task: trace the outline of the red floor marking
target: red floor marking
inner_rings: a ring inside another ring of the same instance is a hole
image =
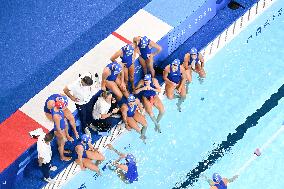
[[[0,173],[12,163],[21,155],[33,144],[36,142],[36,139],[31,139],[28,133],[30,131],[34,130],[38,128],[43,128],[44,132],[48,132],[48,130],[46,129],[34,120],[19,110],[17,110],[13,115],[0,124]]]
[[[113,35],[122,41],[128,44],[133,43],[119,34],[115,32],[112,32],[112,36]]]

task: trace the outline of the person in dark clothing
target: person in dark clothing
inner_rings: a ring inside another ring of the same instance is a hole
[[[92,124],[95,128],[95,130],[104,131],[106,131],[110,129],[113,121],[113,116],[117,116],[119,115],[115,115],[119,112],[119,109],[116,104],[112,95],[113,94],[108,91],[104,91],[98,99],[95,104],[93,108],[92,116],[93,116]]]
[[[93,84],[93,79],[91,74],[83,74],[85,75],[80,75],[80,77],[75,81],[69,85],[66,86],[63,91],[72,101],[74,101],[79,114],[79,116],[81,123],[81,133],[86,131],[84,130],[91,121],[91,119],[92,109],[96,98],[95,94],[97,92],[92,89]]]

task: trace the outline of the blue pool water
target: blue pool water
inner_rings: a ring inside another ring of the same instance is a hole
[[[284,47],[281,36],[281,32],[284,28],[283,14],[278,16],[280,8],[284,9],[284,1],[279,1],[259,17],[237,37],[210,60],[206,63],[207,76],[206,80],[201,86],[195,76],[190,87],[190,94],[185,102],[181,113],[177,112],[175,105],[176,101],[163,100],[166,110],[166,114],[162,121],[162,134],[155,133],[151,122],[148,118],[149,127],[147,135],[148,139],[146,146],[138,139],[138,135],[133,132],[124,134],[114,146],[119,150],[125,152],[130,152],[135,155],[138,163],[139,181],[131,185],[126,185],[118,179],[116,175],[109,170],[103,171],[103,177],[95,178],[93,172],[87,171],[81,172],[63,187],[67,189],[83,187],[90,188],[110,189],[133,188],[179,188],[180,184],[184,184],[184,188],[210,188],[203,179],[189,180],[187,174],[192,172],[204,159],[208,159],[213,150],[225,140],[229,143],[233,140],[229,133],[239,132],[243,134],[234,146],[208,167],[205,166],[205,174],[211,176],[213,172],[218,172],[224,176],[231,177],[251,156],[254,149],[265,143],[281,125],[283,121],[284,107],[283,99],[275,102],[275,93],[279,96],[284,96],[283,92],[284,76],[283,72],[284,68],[282,57]],[[281,170],[283,163],[284,132],[263,153],[247,170],[242,173],[237,181],[231,184],[229,188],[280,188],[284,184],[281,180],[284,176]],[[107,161],[118,157],[108,150],[106,154]],[[263,29],[256,37],[256,32],[259,27]],[[264,26],[266,20],[270,20],[269,25]],[[247,39],[252,35],[254,36],[247,43]],[[248,128],[246,133],[244,128]]]

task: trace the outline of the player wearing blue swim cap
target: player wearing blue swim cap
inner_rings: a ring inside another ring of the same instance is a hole
[[[123,68],[121,64],[117,62],[111,62],[113,63],[109,63],[104,69],[102,75],[102,90],[106,91],[106,89],[108,89],[114,93],[118,101],[119,101],[122,99],[123,95],[126,96],[130,95],[129,94],[126,87],[124,79],[124,73]]]
[[[219,175],[221,174],[215,173],[212,175],[212,179],[210,179],[204,175],[202,175],[207,181],[209,183],[210,187],[210,189],[227,189],[227,185],[232,182],[238,178],[238,175],[236,175],[230,179],[224,178],[223,178]]]
[[[204,69],[204,59],[203,57],[198,51],[195,47],[192,47],[189,52],[185,54],[184,59],[183,65],[185,69],[187,81],[187,94],[188,92],[188,86],[192,81],[192,71],[193,71],[199,74],[199,78],[201,82],[206,76],[206,73]]]
[[[181,113],[181,106],[182,102],[186,99],[186,87],[185,89],[186,76],[185,72],[184,67],[180,65],[180,61],[179,59],[175,59],[174,61],[165,67],[163,74],[163,78],[165,82],[165,91],[167,98],[171,100],[171,99],[178,98],[177,108]],[[174,91],[176,90],[179,95],[174,95]]]
[[[98,167],[98,166],[105,158],[99,151],[92,146],[91,141],[92,140],[90,136],[86,134],[84,134],[81,136],[81,140],[77,142],[75,149],[76,153],[75,162],[79,165],[82,170],[84,170],[87,168],[98,173],[98,175],[100,175],[100,171]],[[97,160],[96,163],[93,163],[93,160]]]
[[[146,111],[149,115],[152,121],[154,122],[155,126],[155,131],[161,133],[160,125],[159,123],[161,119],[163,116],[165,110],[162,102],[158,94],[159,93],[161,92],[161,88],[157,79],[156,78],[152,78],[150,74],[146,74],[142,80],[140,80],[135,90],[136,95],[137,94],[141,94],[142,98],[142,102],[144,106]],[[155,116],[153,112],[153,106],[157,108],[159,111],[157,118]]]
[[[147,69],[149,69],[150,72],[152,77],[155,77],[155,71],[153,65],[154,60],[154,56],[155,56],[161,52],[162,48],[162,47],[153,41],[151,40],[146,36],[138,36],[133,38],[133,43],[139,54],[139,61],[143,69],[143,73],[146,74],[148,73]],[[154,48],[157,50],[154,52],[152,52],[153,47]]]
[[[129,78],[132,86],[133,91],[134,89],[134,63],[136,55],[136,51],[133,44],[127,44],[116,52],[116,53],[111,56],[110,60],[113,62],[117,62],[117,59],[120,58],[123,65],[124,79],[126,86],[127,89],[128,81]]]
[[[112,163],[117,168],[115,169],[111,169],[116,171],[120,179],[126,183],[129,184],[133,183],[134,181],[138,181],[138,173],[137,169],[136,160],[133,154],[124,154],[113,148],[114,147],[110,144],[107,144],[108,148],[116,153],[121,157]],[[126,163],[122,164],[123,163],[118,163],[124,158]]]
[[[142,139],[144,143],[145,142],[146,136],[145,136],[147,128],[147,123],[146,119],[144,115],[144,109],[142,105],[139,100],[140,99],[136,99],[133,94],[131,94],[128,96],[127,103],[123,104],[121,108],[122,116],[123,120],[125,124],[126,129],[129,130],[133,129],[137,131],[140,135],[140,139]],[[139,122],[142,126],[142,128],[141,129],[138,125]],[[139,108],[140,112],[138,110]]]

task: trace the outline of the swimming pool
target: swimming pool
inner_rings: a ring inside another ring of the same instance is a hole
[[[282,124],[284,111],[283,98],[277,106],[270,111],[265,101],[273,102],[272,94],[277,92],[284,82],[283,65],[281,58],[284,48],[281,39],[281,32],[284,28],[283,15],[279,15],[279,10],[284,8],[284,2],[278,1],[268,10],[259,17],[237,37],[207,62],[206,69],[208,74],[205,82],[201,86],[195,76],[190,87],[190,94],[185,102],[181,113],[176,111],[176,101],[164,100],[166,114],[162,121],[162,134],[155,134],[152,123],[148,118],[149,128],[147,134],[148,139],[146,146],[138,139],[138,135],[134,132],[128,133],[121,137],[115,146],[118,150],[133,153],[138,161],[139,181],[131,185],[126,185],[118,179],[114,173],[108,170],[103,172],[103,177],[95,178],[91,171],[82,171],[62,188],[105,188],[109,189],[134,188],[168,188],[179,187],[179,183],[185,183],[185,188],[208,188],[208,184],[202,180],[188,181],[187,174],[197,167],[198,163],[207,158],[222,141],[227,141],[228,133],[234,133],[236,128],[240,128],[242,134],[242,124],[254,125],[255,121],[255,127],[250,128],[232,148],[207,169],[204,173],[210,176],[214,172],[230,177],[244,164],[251,155],[254,149],[264,143]],[[281,134],[278,139],[250,166],[230,188],[251,188],[258,184],[258,188],[262,188],[262,182],[257,182],[256,178],[263,179],[273,179],[268,188],[279,188],[279,180],[284,176],[280,172],[281,166],[277,166],[271,160],[281,163],[278,149],[284,147],[282,142],[284,138]],[[106,156],[107,160],[118,158],[111,152],[107,151]],[[276,166],[273,176],[265,173],[265,169],[271,172],[271,166]],[[263,114],[260,120],[256,120],[259,114]],[[268,25],[266,20],[270,20]],[[188,185],[193,182],[193,186]],[[266,107],[261,109],[262,105]]]

